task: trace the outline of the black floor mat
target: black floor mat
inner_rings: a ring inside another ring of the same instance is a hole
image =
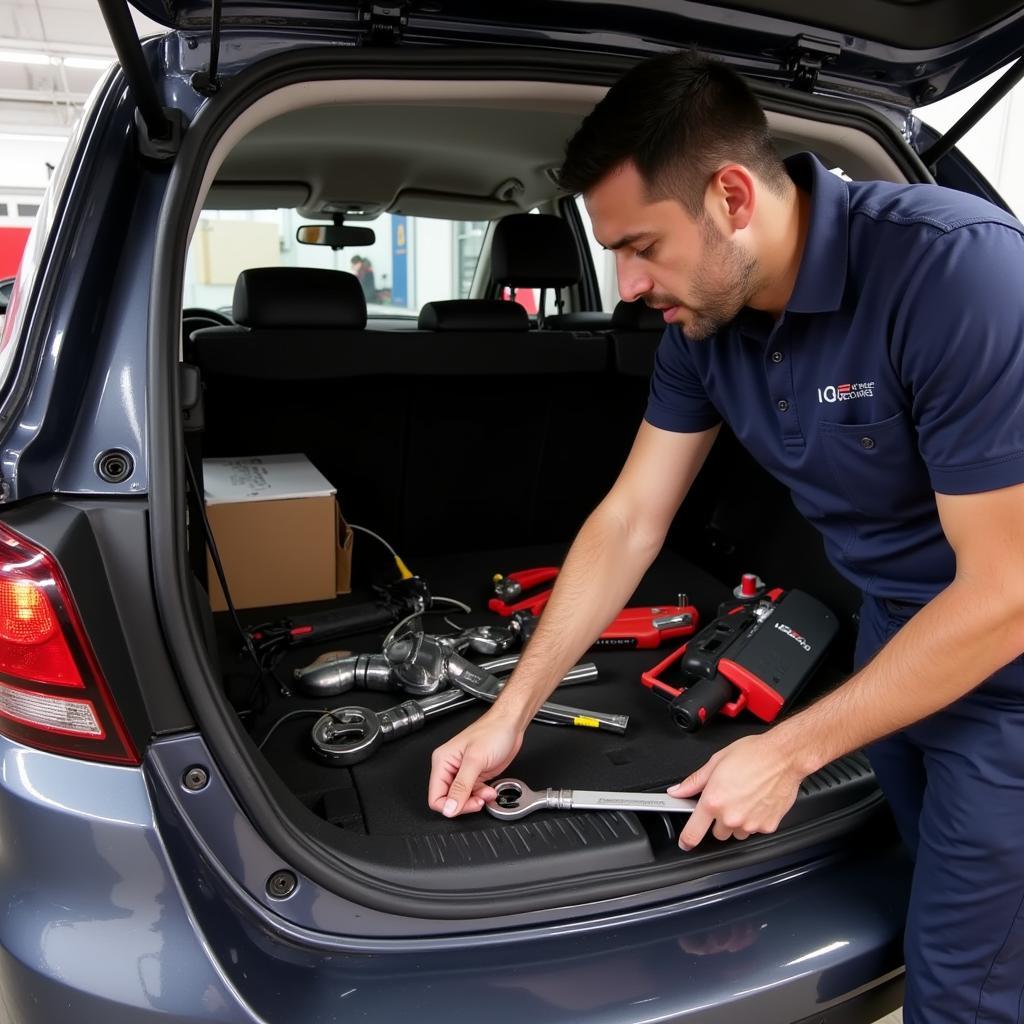
[[[737,719],[718,718],[697,736],[685,734],[672,722],[667,706],[642,687],[639,676],[674,649],[668,645],[656,651],[593,651],[583,657],[599,666],[600,680],[563,689],[554,698],[561,703],[630,715],[629,730],[622,736],[596,730],[535,724],[528,729],[523,746],[509,772],[536,789],[549,786],[622,790],[662,787],[689,774],[730,741],[764,728],[748,714]],[[263,750],[291,790],[312,809],[348,828],[380,836],[452,830],[453,825],[427,809],[426,796],[431,751],[479,715],[480,709],[472,707],[429,721],[423,730],[381,747],[369,760],[350,769],[325,767],[313,758],[308,747],[314,716],[300,717],[282,724]],[[436,595],[451,596],[484,610],[493,573],[560,563],[565,546],[544,547],[410,560]],[[629,604],[675,603],[680,592],[686,592],[706,622],[731,589],[670,551],[663,551],[643,580]],[[275,695],[251,722],[253,736],[259,739],[276,719],[297,707],[359,704],[378,710],[400,702],[403,696],[353,691],[330,700],[316,701]],[[285,679],[294,667],[309,663],[323,648],[290,652],[279,664],[278,674]],[[380,637],[359,637],[327,645],[359,651],[379,650]],[[229,655],[237,665],[236,643],[222,615],[217,625]],[[490,816],[476,815],[459,820],[458,829],[493,827]],[[820,672],[814,690],[838,680],[840,672],[833,665]],[[460,624],[496,621],[486,610],[472,616],[457,615]],[[272,618],[283,610],[246,613],[247,620]],[[238,677],[252,674],[242,665]],[[450,629],[438,620],[438,632]]]

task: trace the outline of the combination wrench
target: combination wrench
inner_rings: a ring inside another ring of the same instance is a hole
[[[487,811],[496,818],[508,821],[518,820],[539,809],[643,811],[690,813],[696,808],[697,800],[673,797],[665,793],[596,791],[550,788],[539,792],[533,790],[520,780],[508,777],[489,784],[496,790],[496,797],[485,804]]]
[[[324,762],[337,766],[350,766],[366,760],[383,744],[422,728],[428,719],[477,702],[478,698],[458,687],[451,688],[419,699],[405,701],[398,705],[379,712],[360,706],[347,706],[334,709],[321,716],[313,727],[311,739],[314,752]],[[558,686],[564,686],[597,680],[598,673],[594,663],[582,663],[570,670]],[[516,659],[512,657],[483,664],[490,671],[500,671]]]

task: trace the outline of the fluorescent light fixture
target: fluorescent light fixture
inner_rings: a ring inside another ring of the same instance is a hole
[[[113,57],[107,58],[80,56],[65,56],[62,63],[69,68],[97,70],[104,70],[110,66],[114,59]]]
[[[49,65],[55,62],[49,55],[42,53],[27,51],[11,51],[0,51],[0,63],[30,64],[33,65]]]
[[[65,144],[69,141],[67,136],[57,136],[38,134],[0,132],[0,142],[14,141]]]

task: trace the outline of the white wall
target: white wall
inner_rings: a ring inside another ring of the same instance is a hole
[[[1024,83],[1019,82],[957,145],[996,189],[1018,216],[1024,215],[1024,175],[1021,170],[1024,159]],[[1005,68],[951,97],[920,109],[915,113],[927,124],[943,133],[949,130],[958,119],[1005,72]]]

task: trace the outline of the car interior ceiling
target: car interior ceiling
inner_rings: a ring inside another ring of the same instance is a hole
[[[243,272],[235,293],[245,307],[244,323],[185,323],[183,359],[198,366],[203,386],[202,429],[186,432],[186,447],[198,458],[304,453],[337,490],[344,517],[385,537],[433,594],[458,599],[474,610],[426,616],[428,633],[499,621],[487,608],[494,574],[560,564],[578,528],[614,482],[644,411],[649,373],[663,326],[658,315],[636,302],[596,318],[579,309],[580,264],[570,227],[559,217],[534,218],[538,230],[499,238],[484,267],[508,267],[522,287],[563,288],[568,316],[539,324],[484,298],[427,304],[406,331],[369,323],[361,290],[341,284],[329,292],[302,270],[283,280]],[[448,822],[425,807],[431,750],[480,714],[480,705],[451,712],[350,767],[327,766],[311,755],[312,715],[281,720],[294,710],[357,704],[379,711],[408,699],[408,694],[355,690],[327,699],[287,695],[292,672],[328,651],[379,653],[384,630],[284,650],[259,681],[229,614],[216,613],[214,650],[227,694],[257,744],[275,727],[263,747],[269,778],[286,806],[326,843],[426,870],[445,860],[444,836],[468,836],[459,864],[492,863],[496,847],[531,862],[521,828],[479,814]],[[520,142],[534,168],[557,166],[565,139],[594,98],[589,91],[574,106],[561,88],[553,110],[472,109],[431,114],[428,106],[324,106],[277,113],[225,155],[216,180],[223,198],[241,181],[258,194],[261,182],[305,181],[314,207],[333,191],[393,204],[403,190],[374,159],[408,131],[407,184],[450,196],[450,216],[460,216],[455,194],[485,180],[523,177],[528,204],[556,210],[551,178],[513,163]],[[849,668],[858,594],[828,566],[818,536],[793,508],[787,493],[724,431],[630,604],[674,604],[683,593],[709,623],[745,571],[776,587],[805,590],[829,606],[840,621],[840,636],[801,701],[837,682]],[[697,734],[684,734],[639,679],[673,648],[589,652],[600,679],[556,695],[562,703],[630,715],[627,734],[538,725],[529,729],[514,772],[532,785],[621,790],[657,789],[686,775],[732,739],[766,728],[750,715],[715,719]],[[565,873],[635,864],[675,854],[669,829],[661,824],[580,812],[572,818],[601,836],[547,838],[551,851],[572,851]],[[771,117],[782,153],[811,148],[853,176],[894,177],[894,164],[874,140],[794,118]],[[355,539],[352,590],[328,607],[364,602],[395,577],[395,563],[384,546],[361,534]],[[866,764],[859,761],[841,800],[796,808],[792,822],[806,819],[873,790]],[[238,613],[245,626],[294,618],[326,605],[247,608]],[[433,128],[444,143],[415,155]],[[205,560],[191,537],[196,574],[205,576]],[[513,161],[498,173],[493,142],[500,137],[499,157]],[[442,171],[459,164],[459,179],[446,182]],[[347,136],[355,157],[342,161]],[[458,160],[443,151],[458,142]]]

